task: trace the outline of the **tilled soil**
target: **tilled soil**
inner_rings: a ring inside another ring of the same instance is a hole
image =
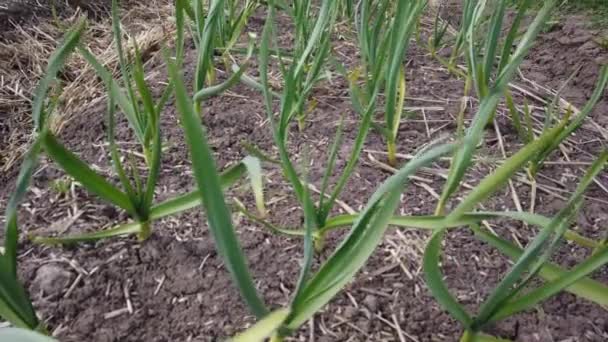
[[[0,31],[10,30],[15,25],[20,25],[26,23],[34,23],[41,18],[49,18],[56,14],[60,18],[64,15],[74,12],[75,9],[79,8],[92,16],[103,15],[107,15],[112,0],[65,0],[61,1],[51,0],[0,0]]]
[[[61,341],[215,341],[234,334],[254,321],[241,300],[215,248],[200,209],[155,222],[153,236],[141,244],[131,237],[65,248],[35,246],[24,238],[21,248],[20,273],[34,300],[37,311]],[[462,327],[438,306],[423,282],[421,260],[428,233],[418,231],[392,230],[354,281],[295,336],[295,340],[306,341],[311,334],[319,341],[457,341],[462,331]],[[459,108],[464,83],[451,76],[419,46],[413,44],[408,57],[408,106],[412,113],[400,128],[399,151],[406,155],[455,130],[454,118]],[[19,218],[24,234],[74,233],[98,229],[125,221],[126,215],[101,202],[77,186],[65,194],[49,187],[64,174],[53,164],[44,160]],[[594,33],[582,26],[571,32],[569,21],[542,35],[523,68],[523,77],[515,83],[545,99],[549,96],[534,84],[557,89],[580,62],[585,64],[563,96],[580,108],[593,89],[598,65],[608,54],[602,49],[580,49],[589,42],[577,39],[579,32]],[[247,154],[241,142],[251,142],[271,155],[275,152],[260,93],[239,84],[226,93],[205,102],[203,118],[221,170],[237,162]],[[489,333],[519,341],[604,341],[608,339],[608,321],[605,309],[564,292],[537,308],[489,328]],[[337,77],[321,85],[314,95],[318,103],[302,134],[294,127],[290,133],[290,150],[297,166],[303,159],[311,161],[309,176],[312,183],[320,187],[326,156],[341,117],[345,116],[345,142],[340,151],[336,175],[344,166],[357,131],[357,114],[352,111],[345,82]],[[268,305],[274,308],[287,304],[294,288],[302,252],[301,240],[277,236],[238,215],[234,215],[235,225],[258,286]],[[444,250],[443,271],[452,291],[471,311],[477,308],[511,264],[501,254],[474,238],[466,228],[451,232]],[[156,200],[163,200],[194,189],[186,147],[172,102],[162,115],[163,135],[167,143]],[[104,174],[111,174],[105,142],[105,107],[75,117],[62,131],[61,140]],[[374,132],[370,132],[356,172],[340,200],[357,211],[389,173],[372,160],[384,161],[384,141]],[[561,208],[584,168],[556,153],[538,181],[544,190],[539,190],[535,204],[537,212],[551,214]],[[273,224],[298,228],[303,216],[288,184],[277,167],[265,164],[265,195]],[[498,117],[498,132],[490,128],[478,154],[479,160],[466,181],[472,185],[497,164],[492,161],[502,157],[501,141],[507,154],[521,146],[513,127],[502,113]],[[431,214],[443,181],[436,173],[446,172],[448,165],[440,161],[406,188],[399,211],[403,214]],[[565,147],[571,161],[588,161],[606,141],[601,132],[608,124],[602,121],[608,108],[608,98],[605,94],[592,117],[598,125],[588,124],[574,136],[574,144]],[[599,238],[608,224],[608,195],[596,184],[589,189],[587,202],[577,221],[583,235]],[[512,194],[516,193],[525,211],[530,205],[530,186],[517,181],[486,203],[486,209],[516,209]],[[526,244],[536,229],[506,221],[493,223],[493,228],[505,237]],[[589,254],[586,250],[565,244],[553,260],[568,268]],[[253,210],[253,199],[245,182],[229,191],[227,199],[237,197]],[[346,231],[333,233],[325,250],[317,256],[316,266],[328,257]],[[356,51],[346,41],[336,45],[337,56],[352,64]],[[123,151],[134,147],[125,121],[120,123],[118,140]],[[0,207],[4,207],[15,177],[0,182]],[[189,50],[185,70],[188,81],[192,80],[194,50]],[[592,275],[598,281],[608,282],[607,266]],[[164,68],[157,58],[146,66],[164,75]],[[258,29],[263,19],[253,17],[250,27]],[[608,187],[608,176],[603,173],[598,182]],[[566,36],[578,42],[559,43]],[[528,100],[540,107],[539,101],[527,95]],[[474,100],[468,116],[476,109]]]

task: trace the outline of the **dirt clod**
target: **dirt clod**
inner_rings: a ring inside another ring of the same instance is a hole
[[[366,307],[373,313],[377,311],[378,307],[378,298],[375,296],[370,294],[365,297],[363,302]]]
[[[35,279],[32,282],[32,289],[38,289],[44,296],[60,294],[63,291],[69,286],[73,278],[73,274],[60,265],[58,264],[47,264],[40,266],[36,271]]]

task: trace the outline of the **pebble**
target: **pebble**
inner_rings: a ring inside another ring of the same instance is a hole
[[[428,319],[428,314],[424,311],[417,311],[413,313],[412,320],[416,322],[427,321]]]
[[[44,295],[54,295],[59,293],[69,286],[73,278],[73,274],[59,265],[55,264],[45,264],[38,268],[33,283],[35,288],[43,292]]]
[[[596,42],[592,40],[590,40],[581,45],[577,50],[577,52],[591,56],[595,55],[600,51],[598,47]]]
[[[587,34],[583,34],[573,37],[564,36],[557,38],[558,42],[564,45],[575,45],[582,44],[586,42],[592,38],[591,35]]]
[[[356,308],[352,306],[349,306],[344,309],[343,315],[346,319],[350,319],[356,316],[358,311],[357,308]]]
[[[375,313],[377,311],[378,307],[378,300],[376,296],[369,294],[371,295],[368,295],[364,298],[363,303],[372,313]]]

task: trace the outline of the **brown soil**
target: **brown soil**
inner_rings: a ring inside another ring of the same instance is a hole
[[[111,0],[64,0],[60,1],[54,0],[0,0],[0,31],[8,30],[14,26],[26,23],[32,24],[36,22],[41,18],[48,18],[53,16],[53,10],[60,18],[72,12],[77,9],[80,9],[86,12],[91,16],[103,15],[107,14]]]
[[[141,244],[129,237],[69,248],[37,247],[24,239],[21,247],[20,274],[31,293],[40,314],[61,341],[215,341],[231,335],[253,322],[217,255],[200,209],[155,223],[153,237]],[[396,230],[390,232],[354,282],[332,301],[311,323],[300,330],[297,341],[314,334],[316,341],[399,341],[399,331],[406,341],[457,341],[462,328],[439,307],[424,284],[421,272],[421,257],[427,236],[425,232]],[[408,107],[418,107],[400,129],[399,152],[411,153],[440,136],[453,133],[463,84],[445,71],[415,44],[408,55]],[[44,161],[35,178],[35,185],[22,209],[21,227],[27,234],[72,233],[93,230],[126,220],[125,215],[98,201],[78,186],[65,195],[49,189],[51,182],[64,176],[54,164]],[[605,309],[568,294],[560,294],[537,309],[502,322],[488,332],[519,341],[604,341],[608,339],[608,321]],[[205,102],[204,118],[220,169],[237,162],[246,154],[240,142],[247,141],[272,154],[274,149],[260,94],[240,84],[227,93]],[[581,47],[592,40],[563,44],[558,39],[592,32],[581,26],[572,34],[569,24],[577,26],[575,18],[543,35],[524,67],[524,76],[541,85],[556,89],[580,61],[586,63],[563,96],[580,108],[592,90],[598,62],[608,54],[600,49],[587,49],[582,59]],[[288,303],[297,276],[302,241],[275,235],[235,214],[236,227],[260,291],[271,308]],[[451,289],[471,310],[475,310],[511,264],[499,253],[473,238],[467,229],[452,231],[445,247],[443,270]],[[290,148],[295,161],[307,152],[312,163],[310,181],[319,186],[327,151],[341,116],[346,114],[345,143],[340,152],[341,161],[347,157],[357,129],[357,115],[352,111],[344,82],[336,77],[331,84],[324,84],[314,93],[319,105],[310,116],[304,134],[292,129]],[[164,159],[157,199],[162,200],[194,188],[187,151],[172,103],[163,114],[163,134],[168,146]],[[73,118],[62,131],[61,139],[75,152],[106,174],[110,173],[105,142],[104,107]],[[374,131],[368,139],[356,173],[341,199],[357,210],[387,176],[368,156],[383,161],[384,142]],[[538,181],[549,190],[538,192],[536,211],[551,214],[560,209],[584,167],[571,163],[547,165]],[[265,164],[266,178],[265,190],[274,224],[299,227],[302,217],[288,184],[275,166]],[[507,153],[521,146],[508,119],[502,114],[497,118],[501,136],[490,130],[478,154],[481,159],[467,181],[472,184],[496,165],[491,161],[501,157],[499,138],[503,139]],[[599,128],[608,129],[605,117],[608,101],[606,94],[592,116],[598,126],[588,124],[565,149],[572,161],[587,161],[606,142]],[[582,234],[599,238],[608,224],[608,198],[601,188],[593,185],[588,192],[589,199],[578,220]],[[431,213],[436,201],[428,187],[439,193],[443,182],[439,177],[422,173],[428,182],[416,181],[407,188],[399,212],[409,214]],[[526,243],[533,236],[534,230],[505,220],[492,226],[502,235]],[[585,257],[589,252],[566,244],[554,260],[568,267]],[[508,188],[486,203],[488,209],[516,209]],[[0,181],[0,208],[4,206],[14,182],[14,171]],[[516,180],[513,185],[525,210],[530,206],[530,187]],[[238,197],[251,208],[254,204],[246,186],[233,188],[226,198]],[[356,56],[352,46],[345,42],[338,45],[336,53],[347,61]],[[125,121],[118,131],[122,149],[132,149]],[[325,251],[318,256],[319,262],[325,259],[345,232],[334,233]],[[523,79],[516,82],[548,99],[546,92]],[[189,51],[185,74],[191,82],[194,51]],[[608,267],[594,273],[593,278],[608,283]],[[164,75],[164,67],[155,59],[146,66]],[[257,30],[262,20],[255,17],[250,25]],[[445,172],[446,165],[440,162],[432,168]],[[608,175],[600,176],[600,183],[608,185]],[[564,161],[566,157],[555,154],[552,161]]]

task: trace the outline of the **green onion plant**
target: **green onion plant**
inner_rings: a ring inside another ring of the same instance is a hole
[[[356,91],[358,99],[355,106],[362,115],[362,109],[376,102],[375,90],[379,88],[384,92],[384,125],[375,125],[376,129],[383,135],[387,143],[388,161],[390,165],[395,166],[397,162],[396,157],[398,132],[404,108],[406,88],[404,57],[416,28],[419,18],[427,4],[426,0],[400,0],[395,2],[386,0],[377,1],[371,0],[363,0],[360,4],[360,8],[356,13],[355,21],[361,53],[361,68],[354,72],[351,78],[354,87],[359,78],[363,78],[363,89]]]
[[[284,130],[294,117],[297,121],[300,131],[304,130],[307,113],[315,109],[315,102],[308,99],[314,86],[325,76],[324,67],[330,53],[330,43],[332,30],[338,11],[338,2],[322,1],[320,8],[316,11],[311,0],[295,0],[289,13],[295,23],[295,34],[293,46],[293,54],[296,58],[289,68],[285,66],[286,60],[279,54],[280,67],[284,78],[285,88],[282,106],[282,110],[285,114],[281,121],[280,129]]]
[[[432,34],[428,39],[427,44],[427,48],[430,52],[432,57],[439,58],[437,55],[437,52],[442,49],[445,43],[445,36],[448,31],[449,27],[449,23],[441,18],[441,13],[440,8],[436,8],[435,18],[433,22],[433,30]]]
[[[363,124],[358,136],[355,150],[349,159],[347,168],[332,192],[328,192],[328,180],[333,171],[339,146],[341,141],[341,125],[338,130],[336,138],[328,159],[328,166],[325,173],[319,203],[315,205],[303,176],[299,173],[291,159],[287,148],[289,127],[295,120],[300,128],[304,129],[304,106],[327,63],[331,30],[337,11],[337,3],[333,1],[322,1],[319,10],[319,14],[313,25],[305,22],[310,20],[310,3],[304,1],[294,3],[294,8],[291,14],[299,28],[300,42],[296,45],[296,57],[289,62],[278,53],[280,69],[284,79],[284,86],[282,94],[276,94],[271,90],[268,79],[271,51],[280,51],[280,49],[272,49],[272,45],[276,40],[276,31],[274,27],[275,7],[270,5],[267,19],[259,49],[260,81],[256,83],[256,88],[261,89],[264,96],[268,120],[271,125],[275,144],[279,152],[279,162],[286,177],[291,184],[298,200],[304,209],[307,222],[311,229],[309,238],[314,235],[317,248],[322,246],[323,236],[318,235],[318,228],[322,227],[353,169],[366,136],[368,124]],[[276,96],[280,98],[278,118],[274,118],[273,101]]]

